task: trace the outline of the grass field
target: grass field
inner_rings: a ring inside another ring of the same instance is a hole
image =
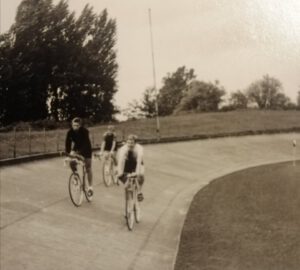
[[[258,167],[234,173],[216,180],[198,192],[191,205],[183,228],[175,270],[200,270],[204,269],[225,270],[241,269],[246,270],[299,270],[300,264],[300,162],[295,166],[291,162]]]
[[[241,111],[210,113],[198,113],[165,117],[160,117],[160,126],[161,124],[160,134],[162,138],[172,137],[200,135],[210,135],[241,132],[246,131],[259,131],[278,130],[278,132],[293,128],[300,128],[300,111],[267,111],[250,110],[246,111]],[[0,159],[8,158],[12,158],[15,152],[16,156],[38,153],[51,152],[64,149],[64,142],[66,130],[52,130],[45,133],[42,131],[32,131],[29,139],[28,131],[17,131],[15,136],[14,132],[0,133]],[[147,139],[156,138],[156,123],[155,119],[142,119],[142,120],[123,122],[116,125],[119,140],[123,139],[130,133],[136,133],[140,138]],[[89,127],[92,142],[94,147],[101,145],[102,135],[106,126]]]

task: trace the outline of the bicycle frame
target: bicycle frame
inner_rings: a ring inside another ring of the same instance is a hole
[[[82,201],[80,198],[80,202],[75,202],[71,193],[70,188],[71,178],[73,175],[77,175],[78,178],[81,183],[80,192],[82,192],[84,193],[87,200],[89,203],[91,200],[91,198],[86,189],[86,168],[85,161],[81,158],[76,157],[72,156],[69,156],[69,157],[65,159],[65,165],[68,164],[69,164],[70,166],[71,162],[75,162],[76,171],[74,167],[72,170],[72,172],[69,181],[69,192],[71,197],[71,201],[72,201],[74,205],[78,207],[81,203]],[[80,175],[78,172],[78,165],[82,167],[82,182],[80,179]]]
[[[71,162],[76,162],[76,166],[79,165],[80,165],[81,168],[82,166],[82,174],[83,182],[85,182],[86,168],[85,163],[84,161],[79,159],[76,157],[69,157],[65,159],[65,164],[69,163],[69,166]]]
[[[128,176],[127,179],[126,183],[126,187],[125,187],[126,189],[131,188],[129,189],[134,188],[136,187],[138,191],[140,187],[140,186],[138,182],[137,176]],[[128,180],[128,184],[127,182]]]
[[[137,176],[130,176],[130,175],[126,177],[125,190],[125,212],[126,222],[129,230],[132,230],[134,225],[134,218],[137,223],[140,222],[140,209],[139,204],[137,199],[137,195],[140,188],[140,187]]]

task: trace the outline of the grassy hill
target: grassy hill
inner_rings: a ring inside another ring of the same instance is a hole
[[[160,134],[161,138],[203,135],[205,136],[220,135],[243,132],[262,132],[275,131],[282,132],[294,129],[300,130],[300,111],[269,111],[245,110],[241,111],[206,113],[192,113],[188,114],[164,117],[160,117]],[[58,130],[40,131],[32,131],[29,139],[28,131],[17,131],[15,136],[13,132],[0,133],[0,159],[9,158],[14,156],[14,148],[16,148],[16,156],[37,153],[58,151],[64,149],[64,142],[66,129]],[[117,135],[119,140],[123,140],[130,133],[135,133],[142,139],[152,139],[156,138],[156,119],[142,119],[140,120],[123,122],[116,124]],[[103,133],[107,126],[101,126],[89,127],[91,140],[94,147],[100,146]]]

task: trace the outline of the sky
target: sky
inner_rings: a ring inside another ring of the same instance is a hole
[[[175,72],[177,68],[184,65],[189,69],[193,68],[199,80],[208,81],[219,80],[228,92],[245,89],[254,81],[260,79],[267,74],[280,80],[283,84],[285,94],[295,101],[300,85],[300,0],[295,0],[163,0],[68,0],[70,10],[79,14],[88,2],[98,14],[105,8],[108,10],[109,16],[117,20],[117,60],[119,65],[118,78],[118,91],[115,98],[115,103],[122,108],[126,107],[128,103],[134,99],[140,99],[145,89],[154,85],[152,66],[149,20],[149,8],[151,8],[156,78],[158,89],[162,84],[162,78],[169,73]],[[14,21],[17,7],[22,0],[1,0],[1,33],[6,32]],[[59,0],[53,0],[55,4]]]

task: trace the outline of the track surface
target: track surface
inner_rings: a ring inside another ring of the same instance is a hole
[[[195,193],[213,179],[238,170],[258,165],[292,160],[292,138],[300,142],[300,134],[283,134],[241,137],[145,146],[146,174],[146,181],[144,189],[145,200],[142,205],[142,222],[135,227],[133,232],[128,231],[123,217],[124,201],[123,188],[115,186],[110,188],[104,187],[101,177],[99,161],[94,161],[95,196],[91,204],[84,202],[81,207],[75,209],[68,196],[67,182],[70,171],[63,166],[63,158],[35,162],[1,169],[1,251],[0,270],[28,269],[32,270],[49,269],[70,269],[74,270],[91,269],[123,269],[173,269],[176,257],[179,239],[186,212]],[[300,150],[296,157],[300,158]]]

